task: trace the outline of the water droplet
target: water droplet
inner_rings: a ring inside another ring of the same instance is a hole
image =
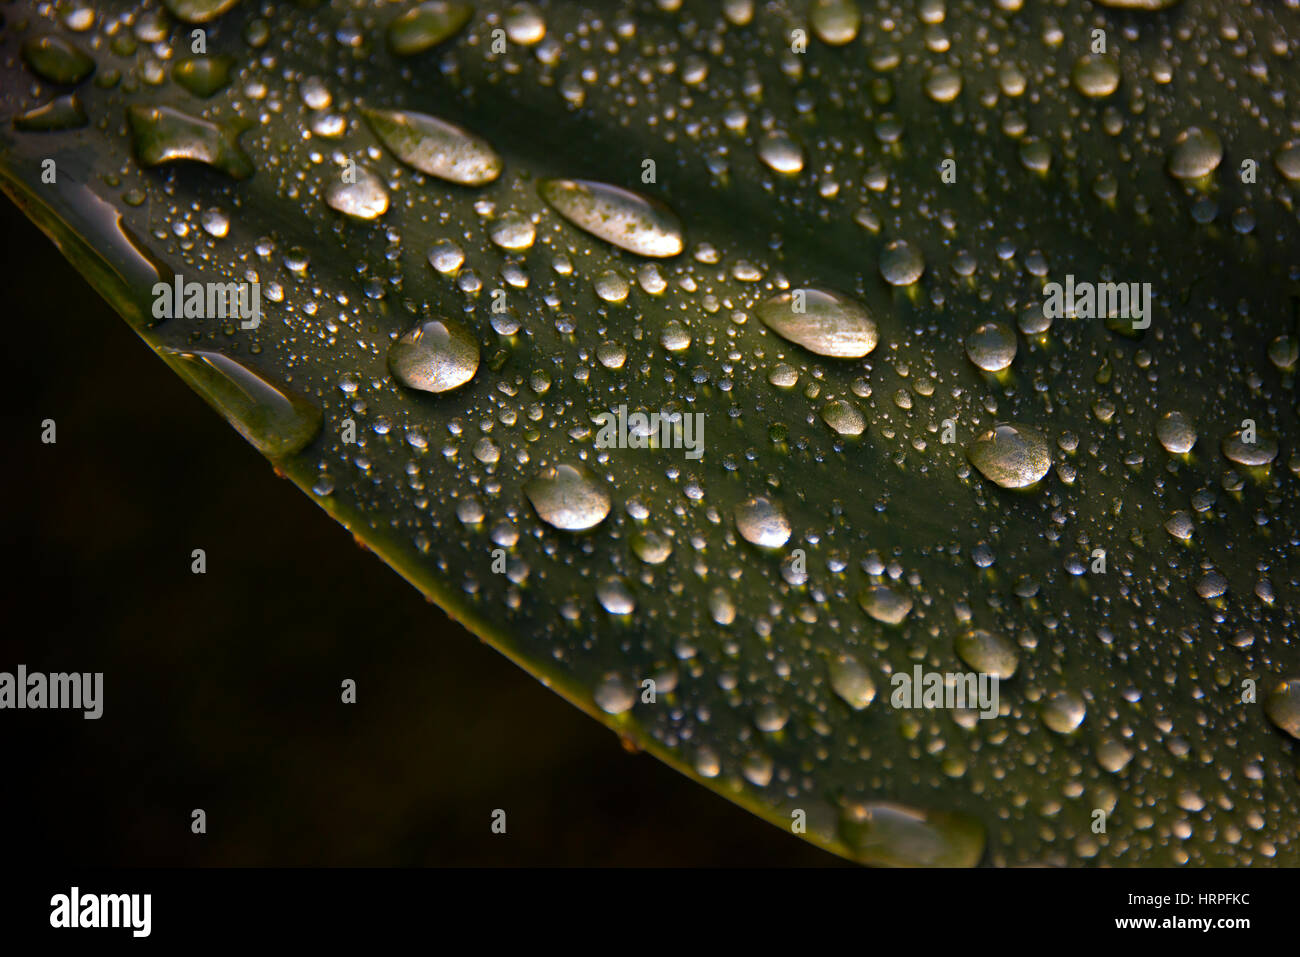
[[[1070,734],[1082,724],[1086,715],[1086,707],[1082,698],[1072,691],[1062,690],[1048,696],[1041,711],[1042,720],[1049,729],[1059,734]]]
[[[79,83],[91,74],[96,66],[94,60],[65,38],[52,34],[43,34],[29,38],[23,44],[21,50],[23,60],[32,71],[42,78],[54,83],[69,84]]]
[[[536,233],[535,226],[529,218],[521,213],[509,210],[492,224],[489,233],[494,244],[503,249],[511,251],[522,251],[532,247]]]
[[[736,526],[741,535],[750,543],[765,548],[779,548],[789,540],[792,530],[787,517],[779,506],[764,497],[753,497],[735,507],[734,514]]]
[[[173,79],[190,93],[201,98],[209,98],[227,86],[231,78],[231,72],[235,64],[234,58],[225,55],[187,57],[177,61],[172,71]]]
[[[220,126],[169,107],[150,107],[132,104],[127,111],[136,157],[143,166],[153,166],[182,161],[200,162],[221,170],[236,179],[244,179],[254,174],[253,164],[237,142],[238,132],[232,127]]]
[[[425,51],[453,37],[463,29],[473,14],[473,8],[469,3],[457,2],[427,2],[421,3],[399,16],[389,26],[387,36],[390,49],[399,56],[411,56]]]
[[[983,855],[986,839],[985,828],[977,819],[961,813],[924,811],[898,804],[854,802],[846,807],[840,821],[839,835],[852,850],[856,859],[867,865],[891,867],[974,867]]]
[[[1157,425],[1157,438],[1168,453],[1180,455],[1185,454],[1191,450],[1198,438],[1196,428],[1190,419],[1180,411],[1171,411],[1162,416]]]
[[[501,158],[485,140],[465,130],[432,116],[416,112],[372,109],[362,109],[362,114],[378,139],[402,162],[426,174],[464,186],[479,186],[493,181],[500,175],[503,165]]]
[[[603,301],[614,303],[620,303],[626,300],[630,290],[630,284],[614,270],[604,270],[595,278],[594,287],[597,294]]]
[[[1285,178],[1291,181],[1300,181],[1300,140],[1290,140],[1279,148],[1274,158],[1275,165]]]
[[[1074,85],[1079,92],[1090,98],[1103,98],[1113,94],[1118,87],[1121,75],[1118,63],[1113,57],[1102,55],[1083,55],[1075,64],[1072,75]]]
[[[539,193],[552,207],[574,225],[625,250],[647,257],[669,257],[678,255],[683,249],[682,225],[676,215],[663,204],[619,187],[597,182],[570,180],[543,180],[539,185]]]
[[[886,585],[876,585],[863,590],[858,596],[858,601],[863,610],[876,621],[890,625],[896,625],[902,622],[910,613],[913,607],[913,600],[910,595],[898,593]]]
[[[1196,586],[1197,595],[1204,600],[1211,601],[1219,598],[1226,594],[1229,588],[1228,579],[1217,571],[1210,571],[1199,580]]]
[[[792,138],[784,133],[777,132],[765,135],[757,143],[757,154],[764,164],[774,171],[782,174],[793,175],[802,171],[804,164],[803,148]]]
[[[1110,773],[1118,773],[1126,767],[1133,755],[1132,751],[1121,743],[1113,740],[1107,740],[1099,744],[1096,750],[1096,755],[1098,762],[1103,769]]]
[[[880,271],[885,280],[892,285],[899,286],[911,285],[919,279],[925,270],[925,263],[921,251],[903,239],[888,242],[881,253],[879,264]]]
[[[847,654],[840,654],[832,658],[828,667],[831,686],[834,692],[854,710],[863,710],[871,704],[876,694],[876,687],[869,674],[855,658]]]
[[[876,324],[861,304],[841,294],[827,290],[810,288],[780,293],[758,305],[755,312],[765,325],[783,338],[819,355],[835,358],[857,359],[867,355],[876,347],[878,340]],[[803,311],[794,311],[801,306]]]
[[[1047,441],[1040,433],[1026,425],[1015,423],[1000,423],[976,438],[966,450],[968,459],[986,478],[1003,488],[1023,488],[1034,485],[1046,475],[1051,466],[1050,450]]]
[[[513,43],[529,46],[539,43],[546,35],[546,23],[539,11],[530,3],[517,3],[510,7],[505,16],[504,23],[508,38]]]
[[[949,103],[961,93],[963,82],[961,74],[951,67],[945,64],[941,64],[930,70],[926,76],[924,83],[924,88],[927,96],[936,103]]]
[[[971,361],[979,368],[988,372],[999,372],[1009,367],[1014,360],[1017,350],[1017,343],[1014,333],[1004,325],[994,322],[986,322],[978,326],[966,337],[966,352]]]
[[[601,605],[609,614],[618,616],[629,615],[635,610],[636,605],[635,600],[626,582],[618,576],[609,576],[602,581],[597,588],[597,597]]]
[[[55,132],[81,128],[87,125],[88,118],[75,93],[57,97],[49,102],[13,118],[14,129],[24,132]]]
[[[955,641],[955,652],[966,664],[977,672],[987,674],[1002,680],[1010,679],[1018,668],[1018,653],[1015,645],[1003,636],[980,629],[973,629],[958,635]]]
[[[648,564],[661,564],[669,558],[672,552],[672,541],[666,537],[652,530],[638,530],[631,538],[630,543],[634,551],[640,560]]]
[[[1183,541],[1190,540],[1194,531],[1194,525],[1193,520],[1189,512],[1180,510],[1173,513],[1165,523],[1164,527],[1171,536]]]
[[[1238,429],[1225,436],[1221,443],[1222,455],[1231,461],[1241,465],[1255,467],[1269,465],[1278,455],[1278,444],[1272,436],[1262,432],[1255,433],[1253,442],[1245,441],[1245,431]]]
[[[441,240],[435,244],[429,252],[428,259],[433,268],[444,275],[456,272],[463,264],[465,260],[465,254],[461,247],[453,241],[447,240]]]
[[[540,517],[554,528],[571,531],[591,529],[605,520],[611,508],[610,498],[596,478],[582,466],[560,464],[544,469],[524,485],[524,492]]]
[[[323,419],[320,409],[309,401],[272,382],[232,358],[213,352],[172,352],[167,354],[172,358],[179,371],[230,423],[241,435],[267,457],[281,458],[298,452],[313,440],[320,430]]]
[[[765,703],[759,707],[755,714],[754,722],[758,730],[767,733],[776,733],[781,731],[787,723],[789,718],[789,710],[775,703]]]
[[[831,46],[839,46],[849,43],[855,39],[858,33],[862,18],[861,12],[855,0],[813,0],[809,14],[811,27],[818,39]]]
[[[353,182],[345,182],[340,179],[331,182],[325,193],[326,203],[335,210],[353,218],[364,221],[376,219],[387,211],[389,204],[389,195],[380,179],[364,167],[356,166]]]
[[[1195,179],[1209,174],[1217,168],[1223,157],[1223,147],[1218,135],[1210,130],[1203,130],[1197,127],[1191,127],[1178,134],[1168,161],[1168,172],[1177,179]]]
[[[433,393],[443,393],[457,388],[472,380],[477,370],[480,358],[479,344],[469,330],[453,320],[433,319],[415,326],[390,344],[387,355],[388,366],[395,377],[406,387]]]
[[[836,400],[827,403],[821,410],[821,416],[824,422],[839,435],[848,436],[860,436],[865,430],[867,426],[866,418],[859,407],[855,404],[847,401]]]
[[[164,0],[164,5],[171,14],[186,23],[193,24],[200,24],[207,23],[226,13],[237,4],[240,0]]]
[[[1266,715],[1273,724],[1293,738],[1300,740],[1300,679],[1293,678],[1280,683],[1264,697],[1263,706]]]
[[[607,714],[616,715],[629,711],[635,703],[636,697],[634,685],[622,676],[612,672],[604,675],[596,687],[593,696],[595,703]]]

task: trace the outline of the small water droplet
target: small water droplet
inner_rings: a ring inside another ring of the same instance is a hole
[[[607,714],[616,715],[629,711],[636,702],[635,686],[620,674],[610,672],[606,674],[597,685],[593,694],[594,702]]]
[[[810,24],[816,36],[823,42],[832,46],[840,46],[852,42],[857,36],[862,20],[862,14],[855,0],[813,0],[809,12]]]
[[[625,581],[617,576],[609,576],[601,581],[597,589],[597,597],[601,605],[609,614],[618,616],[631,615],[636,606],[635,599]]]
[[[847,806],[840,820],[839,835],[852,850],[856,859],[867,865],[891,867],[974,867],[983,855],[986,839],[985,827],[976,819],[961,813],[924,811],[899,804],[855,802]]]
[[[1118,87],[1121,76],[1118,62],[1112,57],[1104,55],[1094,55],[1088,54],[1079,58],[1074,67],[1072,74],[1073,83],[1079,92],[1090,98],[1103,98],[1113,94]]]
[[[759,140],[757,146],[758,155],[764,164],[774,171],[782,174],[793,175],[802,171],[804,164],[803,148],[792,138],[784,133],[777,132],[766,135]]]
[[[860,408],[856,404],[846,401],[836,400],[827,403],[821,410],[821,416],[824,422],[839,435],[846,436],[859,436],[867,429],[867,421]]]
[[[1300,740],[1300,678],[1293,678],[1280,683],[1266,695],[1263,701],[1263,708],[1270,721],[1277,727],[1295,739]]]

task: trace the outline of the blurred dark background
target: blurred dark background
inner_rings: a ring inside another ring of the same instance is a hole
[[[616,737],[448,619],[292,486],[168,370],[8,201],[0,197],[0,224],[8,258],[6,452],[4,469],[5,619],[0,635],[0,671],[104,671],[104,717],[93,722],[72,711],[0,711],[0,822],[7,865],[821,865],[841,862],[730,804],[647,756],[626,754]],[[508,812],[507,835],[492,835],[489,816],[496,807]],[[358,704],[340,704],[340,682],[356,679]],[[190,573],[193,548],[206,549],[207,575]],[[207,811],[207,835],[190,833],[193,808]],[[57,445],[40,443],[40,422],[57,422]]]

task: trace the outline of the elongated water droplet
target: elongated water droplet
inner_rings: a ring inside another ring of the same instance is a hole
[[[16,130],[26,132],[55,132],[81,128],[87,124],[88,118],[75,94],[69,94],[60,97],[18,116],[14,117],[13,124]]]
[[[1278,444],[1273,436],[1258,431],[1253,437],[1254,441],[1249,442],[1245,440],[1246,433],[1239,429],[1226,435],[1221,442],[1222,455],[1231,461],[1241,465],[1255,467],[1267,465],[1275,459],[1278,453]]]
[[[169,107],[132,105],[127,110],[136,156],[142,165],[151,166],[184,161],[200,162],[221,170],[236,179],[244,179],[254,174],[253,164],[237,142],[238,131],[231,127],[221,126]]]
[[[1162,416],[1157,425],[1157,438],[1168,453],[1181,455],[1189,452],[1195,444],[1198,437],[1196,429],[1191,420],[1181,411],[1171,411]]]
[[[340,179],[332,181],[326,190],[325,199],[329,206],[339,212],[356,219],[364,221],[373,220],[384,214],[389,206],[389,195],[382,182],[377,176],[363,167],[357,166],[353,182],[345,182]]]
[[[876,694],[876,687],[868,672],[852,655],[840,654],[832,658],[828,667],[831,686],[834,692],[854,710],[862,710],[871,704]]]
[[[209,98],[227,86],[230,81],[232,68],[235,64],[234,58],[226,55],[212,55],[190,57],[179,60],[173,68],[172,74],[175,81],[189,92],[202,98]]]
[[[924,811],[898,804],[881,802],[854,802],[846,807],[840,821],[839,835],[852,850],[856,859],[865,864],[892,867],[974,867],[983,855],[986,839],[985,827],[976,819],[961,813]]]
[[[758,305],[755,312],[765,325],[783,338],[819,355],[835,358],[857,359],[867,355],[876,347],[878,340],[876,324],[861,304],[847,296],[828,290],[809,288],[780,293]]]
[[[596,478],[582,466],[561,464],[545,469],[525,484],[524,492],[541,519],[560,530],[579,531],[592,528],[604,521],[611,508],[610,498]]]
[[[902,622],[910,613],[913,607],[913,598],[909,595],[897,592],[885,585],[877,585],[864,589],[858,596],[858,603],[866,613],[876,621],[890,625],[896,625]]]
[[[1264,697],[1263,706],[1266,715],[1273,724],[1293,738],[1300,740],[1300,678],[1293,678],[1280,683]]]
[[[733,514],[738,531],[751,544],[766,548],[779,548],[789,540],[792,529],[784,511],[777,505],[764,497],[754,497],[736,506]]]
[[[1168,172],[1177,179],[1195,179],[1209,174],[1217,168],[1223,157],[1223,148],[1219,136],[1211,130],[1206,130],[1196,127],[1190,127],[1181,132],[1175,140],[1173,149],[1168,159]]]
[[[988,479],[1003,488],[1016,489],[1032,486],[1043,478],[1051,467],[1050,449],[1046,440],[1040,433],[1028,426],[1017,423],[1000,423],[978,436],[966,450],[969,461]]]
[[[977,672],[987,674],[1002,680],[1011,678],[1018,668],[1018,652],[1015,645],[1003,636],[980,629],[973,629],[958,635],[955,641],[955,651],[966,664]]]
[[[670,257],[678,255],[683,249],[682,225],[676,215],[663,204],[622,188],[600,182],[555,179],[541,181],[538,192],[552,207],[574,225],[625,250],[647,257]]]
[[[94,60],[69,41],[53,33],[30,37],[22,46],[22,57],[27,66],[40,77],[54,83],[70,84],[79,83],[91,74],[96,66]]]
[[[867,424],[866,418],[859,407],[852,402],[836,400],[827,403],[821,410],[821,416],[824,422],[839,435],[848,436],[859,436],[866,430]]]
[[[491,182],[499,176],[503,165],[500,157],[485,140],[463,129],[432,116],[416,112],[363,109],[362,113],[375,135],[402,162],[422,172],[460,185],[477,186]]]
[[[269,458],[281,458],[300,451],[314,439],[320,430],[323,418],[320,408],[306,399],[271,381],[232,358],[214,352],[170,352],[184,376],[219,411],[242,436]]]
[[[1017,342],[1014,333],[1001,323],[987,322],[976,327],[966,338],[966,352],[971,361],[979,368],[988,372],[999,372],[1009,367],[1014,360],[1017,350]]]
[[[453,37],[463,29],[473,14],[472,4],[460,2],[423,2],[396,18],[389,26],[387,36],[389,47],[398,56],[411,56],[425,51]]]
[[[200,24],[209,22],[229,11],[237,4],[240,0],[164,0],[164,5],[169,12],[182,21],[192,24]]]
[[[387,356],[388,366],[395,377],[406,387],[433,393],[443,393],[457,388],[472,380],[477,370],[480,358],[479,345],[471,332],[459,323],[448,319],[432,319],[413,327],[390,345]]]

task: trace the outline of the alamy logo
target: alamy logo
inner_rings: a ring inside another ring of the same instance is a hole
[[[980,718],[995,718],[999,710],[999,679],[994,675],[983,673],[945,673],[924,671],[921,665],[916,664],[911,675],[904,672],[895,673],[890,679],[893,689],[890,700],[891,707],[899,709],[928,708],[962,708],[978,710]]]
[[[1133,319],[1133,330],[1147,329],[1151,322],[1152,283],[1075,282],[1073,274],[1067,274],[1065,284],[1053,282],[1045,284],[1044,291],[1048,295],[1042,310],[1047,318],[1109,318]]]
[[[148,937],[151,932],[151,894],[81,894],[78,887],[72,886],[69,894],[56,894],[50,898],[51,907],[50,924],[52,928],[130,928],[134,937]]]
[[[152,312],[154,319],[188,318],[211,319],[241,319],[240,329],[256,329],[260,323],[260,282],[233,282],[225,283],[186,281],[179,272],[174,278],[174,283],[158,282],[153,287],[154,304]]]
[[[47,675],[39,672],[28,672],[25,665],[19,664],[16,673],[0,672],[0,709],[81,709],[85,711],[84,718],[89,720],[101,718],[103,710],[102,685],[104,673],[55,673]]]
[[[595,442],[597,448],[685,448],[686,459],[699,460],[703,453],[704,413],[635,412],[629,415],[626,405],[620,405],[616,411],[601,413],[595,417],[600,426]]]

